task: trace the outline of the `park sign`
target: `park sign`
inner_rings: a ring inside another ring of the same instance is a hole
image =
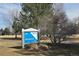
[[[39,37],[38,39],[38,34],[39,30],[31,28],[27,29],[22,29],[22,47],[23,49],[25,44],[29,44],[38,43]]]

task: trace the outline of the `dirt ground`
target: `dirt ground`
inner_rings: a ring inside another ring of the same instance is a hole
[[[61,44],[57,46],[54,46],[54,44],[50,50],[46,50],[40,51],[42,50],[38,51],[34,50],[36,51],[29,51],[25,49],[22,49],[21,44],[21,40],[10,40],[4,39],[0,39],[0,56],[28,56],[26,55],[31,56],[64,56],[62,55],[67,56],[75,56],[79,55],[79,40],[71,40],[63,41],[62,44]]]
[[[15,52],[18,51],[21,49],[21,42],[20,40],[8,40],[0,39],[0,57],[2,54],[2,56],[6,55],[4,56],[11,56],[9,55],[14,56],[15,56],[18,55],[16,56],[20,55],[22,55]],[[19,46],[20,48],[18,48]],[[16,49],[16,47],[17,47],[17,48]]]
[[[5,39],[0,39],[0,56],[27,56],[25,55],[30,56],[28,55],[32,56],[30,55],[34,56],[38,56],[43,55],[42,52],[36,50],[34,51],[29,51],[25,49],[22,49],[21,40],[17,40]]]

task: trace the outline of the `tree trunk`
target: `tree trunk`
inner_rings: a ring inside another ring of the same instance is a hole
[[[53,43],[53,38],[52,34],[50,35],[49,35],[52,45]]]
[[[60,44],[61,40],[61,38],[58,38],[58,44]]]
[[[52,40],[54,40],[54,44],[56,44],[57,40],[56,42],[56,37],[54,35],[54,39]]]
[[[15,39],[17,39],[17,33],[15,33]]]

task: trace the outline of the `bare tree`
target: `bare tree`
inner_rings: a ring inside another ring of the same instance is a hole
[[[53,10],[54,14],[53,16],[52,14],[52,18],[50,22],[48,23],[51,24],[47,26],[50,27],[51,31],[50,29],[50,33],[52,38],[50,39],[53,39],[54,43],[58,43],[56,42],[60,43],[60,39],[63,38],[64,31],[63,27],[64,28],[67,22],[67,17],[63,8],[63,4],[54,4],[54,12]],[[53,35],[53,36],[52,37],[52,35]]]

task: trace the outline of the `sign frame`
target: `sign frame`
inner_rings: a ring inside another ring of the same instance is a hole
[[[39,34],[40,30],[35,29],[31,28],[27,29],[22,29],[22,48],[26,48],[23,46],[28,43],[24,43],[24,32],[37,32],[38,40],[38,44],[39,42]],[[29,43],[32,44],[34,43]]]

